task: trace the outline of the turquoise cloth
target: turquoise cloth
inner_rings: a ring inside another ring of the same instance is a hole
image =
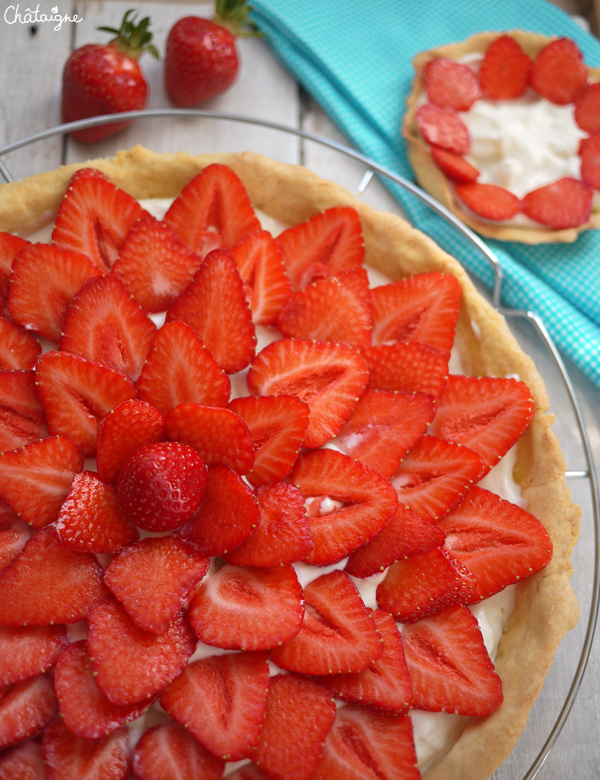
[[[254,18],[279,58],[361,152],[412,181],[413,177],[399,130],[413,76],[412,59],[419,51],[462,40],[479,31],[525,29],[544,34],[572,37],[579,46],[588,66],[600,67],[600,43],[559,9],[541,0],[387,0],[254,0]],[[531,309],[541,316],[556,343],[596,384],[600,385],[600,231],[587,231],[573,244],[526,246],[521,244],[488,241],[501,263],[504,274],[503,299],[510,307]],[[398,186],[389,185],[416,226],[428,234],[486,284],[491,285],[494,277],[488,263],[455,229]]]

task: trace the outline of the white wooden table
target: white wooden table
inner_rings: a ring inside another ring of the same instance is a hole
[[[82,23],[64,23],[58,31],[50,23],[38,24],[36,31],[27,23],[8,24],[0,14],[0,145],[60,123],[60,85],[62,68],[71,50],[86,43],[102,41],[108,37],[95,31],[99,25],[118,26],[123,13],[135,3],[116,0],[109,2],[58,0],[39,0],[39,11],[49,13],[57,5],[61,14],[79,14]],[[250,149],[284,161],[301,163],[355,191],[364,173],[363,166],[335,152],[289,135],[213,120],[140,120],[125,131],[90,147],[57,137],[9,154],[4,161],[16,179],[62,164],[107,155],[138,143],[158,151],[186,150],[193,153]],[[265,42],[258,40],[240,41],[242,64],[239,80],[227,93],[205,104],[203,108],[254,117],[344,140],[314,103],[302,93],[297,84],[272,55]],[[497,772],[494,780],[521,780],[549,733],[569,688],[583,642],[590,602],[593,571],[593,529],[588,481],[572,479],[573,496],[583,506],[582,537],[574,556],[574,584],[583,611],[580,624],[563,643],[542,695],[532,712],[526,734],[509,760]],[[579,696],[557,744],[537,776],[540,780],[592,780],[600,775],[600,642],[596,642]],[[553,408],[559,415],[556,429],[570,470],[586,469],[573,418],[556,370],[527,325],[515,328],[516,335],[535,360],[548,385]],[[205,4],[142,2],[134,5],[142,15],[151,15],[156,44],[162,53],[168,31],[176,20],[191,13],[208,16],[211,8]],[[596,460],[600,464],[600,391],[569,363],[569,369],[581,401]],[[169,107],[162,81],[162,65],[147,56],[141,62],[150,85],[149,109]],[[363,199],[378,208],[397,211],[396,204],[376,180],[368,188]],[[27,5],[20,3],[22,14]]]

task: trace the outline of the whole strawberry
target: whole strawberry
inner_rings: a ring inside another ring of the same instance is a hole
[[[62,90],[62,122],[68,122],[100,115],[143,109],[146,103],[148,86],[137,60],[145,50],[158,59],[158,52],[151,42],[152,35],[148,30],[150,19],[145,17],[136,25],[136,16],[130,17],[134,10],[128,10],[124,16],[119,30],[102,26],[99,30],[115,34],[114,38],[107,44],[88,44],[74,51],[67,60],[63,73]],[[95,142],[115,133],[127,126],[130,122],[121,122],[77,131],[70,134],[76,140],[88,143]]]
[[[217,0],[213,20],[190,16],[179,20],[172,28],[168,36],[165,60],[165,84],[168,95],[173,104],[178,107],[189,107],[214,97],[228,89],[236,78],[239,67],[239,59],[236,46],[236,37],[257,35],[256,28],[246,20],[251,9],[244,0]]]

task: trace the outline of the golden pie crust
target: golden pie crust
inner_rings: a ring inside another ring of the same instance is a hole
[[[472,718],[454,746],[425,772],[425,780],[484,780],[506,759],[524,729],[529,711],[538,696],[560,640],[577,622],[578,606],[569,581],[572,571],[569,556],[578,536],[580,511],[572,502],[564,477],[565,463],[551,427],[553,420],[544,384],[531,359],[522,352],[503,319],[477,292],[462,267],[427,237],[394,215],[377,212],[334,183],[326,181],[302,167],[279,163],[252,153],[203,155],[197,158],[184,153],[157,154],[136,146],[113,157],[70,166],[0,186],[0,230],[28,235],[54,219],[72,173],[79,167],[95,166],[135,198],[172,198],[209,163],[227,163],[243,181],[254,207],[287,224],[294,225],[327,208],[344,204],[355,206],[362,219],[367,262],[393,279],[433,270],[454,274],[461,284],[463,296],[456,337],[467,373],[502,377],[516,373],[531,389],[536,405],[534,420],[518,444],[515,476],[530,511],[545,525],[554,543],[554,557],[546,569],[517,586],[516,605],[501,641],[495,667],[503,680],[504,704],[489,718]]]
[[[413,61],[416,73],[402,125],[402,133],[407,143],[407,154],[419,185],[474,231],[488,238],[529,244],[550,243],[569,243],[575,241],[582,231],[600,227],[600,211],[593,211],[588,222],[576,228],[557,230],[529,225],[504,225],[482,220],[467,210],[456,197],[451,183],[432,159],[429,146],[422,138],[417,130],[416,115],[425,91],[424,69],[427,62],[438,57],[445,57],[455,61],[473,53],[484,53],[492,42],[505,33],[495,32],[486,32],[474,36],[461,43],[450,44],[418,54]],[[514,30],[508,32],[531,58],[535,58],[541,49],[558,36],[550,37],[528,32]],[[600,69],[587,68],[589,79],[593,82],[600,81]]]

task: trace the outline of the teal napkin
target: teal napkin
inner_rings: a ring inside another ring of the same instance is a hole
[[[588,66],[600,67],[600,44],[561,10],[541,0],[505,0],[501,4],[494,0],[345,0],[253,0],[254,19],[279,58],[362,153],[407,178],[414,179],[399,131],[413,76],[412,58],[419,52],[487,30],[525,29],[543,34],[565,36],[576,40]],[[556,343],[596,384],[600,385],[600,231],[588,231],[573,244],[526,246],[522,244],[488,241],[500,260],[504,274],[503,299],[509,306],[533,310],[542,317]],[[487,262],[455,229],[398,186],[388,185],[416,226],[428,234],[487,285],[493,284],[493,273]]]

